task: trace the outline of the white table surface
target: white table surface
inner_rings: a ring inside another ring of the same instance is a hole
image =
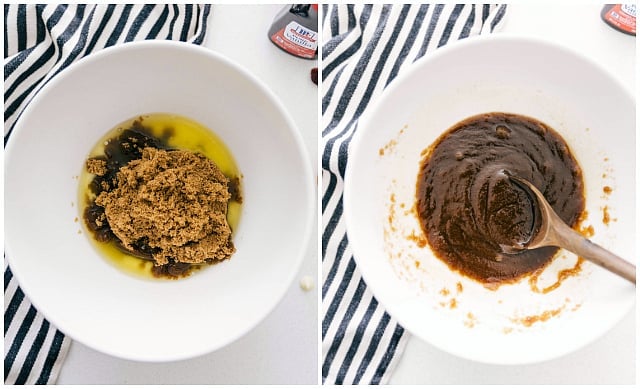
[[[301,384],[318,382],[318,292],[317,283],[318,267],[317,218],[310,243],[296,281],[289,289],[283,300],[265,320],[241,339],[224,348],[197,358],[170,363],[144,363],[128,361],[103,354],[74,341],[59,375],[58,384],[256,384],[291,383]],[[317,172],[318,87],[310,81],[310,70],[317,65],[317,61],[300,59],[289,55],[272,44],[267,38],[267,32],[276,13],[281,9],[282,5],[248,6],[214,5],[208,23],[207,39],[204,45],[236,61],[256,76],[272,90],[287,108],[303,138],[309,154],[313,170]],[[298,282],[305,276],[312,276],[315,287],[310,291],[303,291]]]
[[[636,316],[635,309],[616,326],[604,336],[586,347],[566,356],[547,362],[523,366],[497,366],[473,362],[453,356],[415,338],[410,338],[404,353],[390,379],[391,384],[604,384],[632,384],[636,382]],[[544,2],[538,5],[530,1],[509,5],[504,32],[548,39],[568,46],[600,63],[629,88],[635,95],[636,85],[635,38],[615,31],[600,20],[601,3],[582,4],[575,2],[563,5],[558,2]]]

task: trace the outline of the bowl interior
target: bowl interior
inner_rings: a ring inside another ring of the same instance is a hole
[[[535,293],[528,278],[492,291],[451,270],[433,255],[428,245],[421,248],[415,241],[422,233],[412,208],[415,201],[415,188],[421,153],[451,126],[472,115],[488,112],[511,112],[533,117],[551,126],[564,137],[583,170],[587,217],[582,226],[594,228],[592,240],[633,262],[635,257],[635,104],[629,92],[597,66],[571,51],[545,42],[509,36],[466,39],[443,49],[417,63],[394,82],[366,113],[352,142],[345,184],[345,213],[348,235],[364,279],[384,306],[410,332],[444,350],[465,358],[489,363],[516,364],[542,361],[568,353],[594,340],[614,325],[633,305],[635,290],[632,285],[590,263],[583,263],[578,274],[561,282],[559,287],[546,293]],[[553,285],[562,269],[572,269],[578,261],[575,255],[562,250],[534,284],[540,289]],[[605,193],[604,187],[613,188],[611,193]],[[610,222],[602,221],[606,212]]]
[[[223,346],[243,335],[269,313],[285,293],[297,271],[310,235],[314,195],[310,162],[293,122],[276,98],[252,76],[223,57],[197,46],[172,42],[144,42],[127,44],[87,57],[56,77],[35,98],[21,117],[7,146],[5,173],[5,232],[7,256],[14,274],[30,300],[54,324],[69,336],[103,352],[131,359],[150,361],[176,360],[203,354]],[[230,260],[194,273],[191,277],[175,281],[158,281],[135,278],[112,266],[99,255],[85,235],[77,202],[78,180],[86,156],[97,140],[116,124],[134,116],[153,112],[175,113],[195,120],[212,130],[224,141],[235,159],[242,176],[243,204],[239,226],[233,238],[237,251]]]

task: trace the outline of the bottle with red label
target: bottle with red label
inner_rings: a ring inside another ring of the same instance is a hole
[[[601,11],[601,17],[608,25],[617,30],[624,33],[635,36],[636,34],[636,4],[606,4]]]
[[[292,4],[284,7],[276,16],[268,33],[269,38],[274,44],[290,54],[299,57],[309,59],[313,59],[317,57],[318,35],[318,8],[317,4]]]

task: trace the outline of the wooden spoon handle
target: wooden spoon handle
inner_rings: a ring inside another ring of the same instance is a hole
[[[614,273],[619,275],[635,284],[636,282],[636,267],[632,264],[585,238],[583,238],[582,249],[577,254],[606,269]]]
[[[556,226],[556,238],[562,247],[626,279],[635,284],[636,282],[636,267],[632,264],[620,257],[592,242],[572,229],[565,225]]]

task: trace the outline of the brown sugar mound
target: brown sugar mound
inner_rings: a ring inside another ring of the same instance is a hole
[[[144,148],[141,159],[134,160],[121,168],[117,175],[117,185],[114,190],[102,192],[95,200],[96,205],[104,207],[106,218],[113,232],[125,248],[133,251],[142,246],[150,247],[157,266],[173,262],[191,263],[218,262],[230,257],[235,251],[231,238],[231,229],[226,219],[227,205],[230,198],[228,187],[229,181],[215,164],[204,156],[188,151],[167,151],[154,148]]]
[[[94,174],[100,176],[101,176],[107,173],[107,164],[105,160],[103,160],[95,158],[91,158],[86,161],[86,164],[87,170],[90,174]]]

